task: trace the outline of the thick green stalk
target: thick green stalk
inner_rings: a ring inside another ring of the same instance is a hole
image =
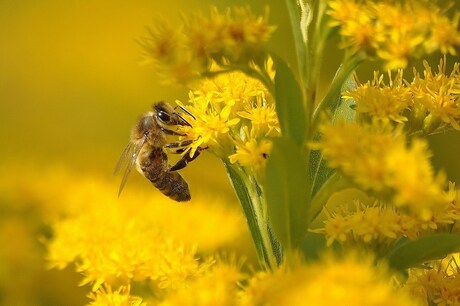
[[[263,267],[274,270],[282,260],[282,251],[279,244],[274,237],[268,219],[264,195],[259,185],[253,176],[249,175],[239,166],[231,163],[227,160],[223,161],[230,179],[241,204],[246,218],[251,235],[255,245],[259,261]]]

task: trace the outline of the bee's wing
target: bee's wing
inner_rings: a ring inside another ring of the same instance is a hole
[[[120,195],[126,183],[130,173],[136,162],[139,154],[142,148],[145,143],[145,139],[138,142],[130,142],[126,147],[122,153],[116,165],[114,172],[115,176],[117,174],[124,168],[122,180],[119,187],[118,196]]]

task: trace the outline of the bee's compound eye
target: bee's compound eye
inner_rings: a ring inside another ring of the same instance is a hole
[[[163,111],[159,111],[158,114],[159,119],[163,121],[164,122],[169,122],[170,120],[170,115],[167,113]]]

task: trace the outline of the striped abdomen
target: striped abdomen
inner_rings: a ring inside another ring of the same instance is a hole
[[[168,159],[162,148],[156,147],[152,147],[150,152],[146,152],[139,158],[141,159],[139,165],[145,177],[151,181],[155,187],[167,196],[176,201],[188,201],[191,197],[187,182],[182,177],[179,173],[168,171]]]

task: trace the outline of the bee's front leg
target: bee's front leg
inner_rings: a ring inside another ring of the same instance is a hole
[[[187,164],[197,158],[200,154],[202,150],[207,149],[205,148],[201,148],[199,147],[191,157],[187,152],[177,163],[169,168],[168,171],[176,171],[182,169],[187,166]],[[183,148],[176,150],[176,153],[182,153],[186,150]]]

